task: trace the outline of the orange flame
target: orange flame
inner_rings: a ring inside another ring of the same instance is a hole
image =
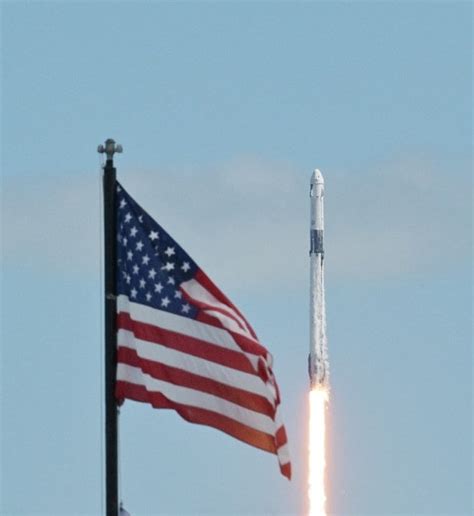
[[[322,387],[317,387],[310,391],[309,398],[310,407],[309,426],[309,473],[308,484],[309,506],[309,516],[326,516],[326,499],[324,478],[325,474],[325,428],[326,406],[328,399],[328,392],[326,388]]]

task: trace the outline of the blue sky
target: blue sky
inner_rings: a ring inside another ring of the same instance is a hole
[[[274,355],[295,471],[291,484],[279,475],[275,458],[210,429],[185,423],[175,414],[128,402],[123,409],[121,432],[122,493],[131,515],[298,515],[305,514],[308,315],[308,188],[312,168],[321,167],[326,179],[327,306],[332,395],[329,413],[328,504],[331,514],[364,516],[413,515],[465,516],[472,513],[471,193],[472,189],[472,4],[465,2],[2,2],[2,130],[1,479],[0,512],[6,516],[99,515],[102,510],[102,336],[100,162],[95,147],[111,136],[125,146],[117,161],[119,178],[133,196],[162,224],[240,307]]]

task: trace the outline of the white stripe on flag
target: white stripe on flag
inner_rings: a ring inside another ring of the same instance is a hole
[[[285,444],[277,449],[278,461],[279,459],[280,464],[285,464],[290,462],[290,457],[288,443]]]
[[[207,308],[203,310],[204,312],[220,321],[224,327],[228,330],[242,335],[248,338],[253,338],[249,333],[240,327],[238,323],[233,319],[216,310],[211,310]]]

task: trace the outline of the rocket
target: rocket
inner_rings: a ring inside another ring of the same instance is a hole
[[[311,176],[310,193],[310,318],[310,341],[308,363],[310,384],[312,388],[319,387],[328,387],[329,377],[329,369],[327,348],[324,279],[324,179],[320,171],[316,169]]]

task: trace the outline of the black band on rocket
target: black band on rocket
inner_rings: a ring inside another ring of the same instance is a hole
[[[324,232],[325,231],[321,230],[312,229],[310,232],[310,253],[323,254],[324,254],[323,240],[323,236]]]

